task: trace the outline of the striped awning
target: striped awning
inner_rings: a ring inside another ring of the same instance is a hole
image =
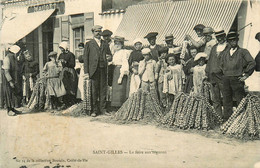
[[[148,33],[154,31],[160,33],[157,37],[157,44],[163,44],[163,41],[166,34],[172,33],[176,39],[174,43],[178,44],[182,43],[186,34],[190,34],[193,38],[197,37],[195,31],[193,31],[193,27],[198,24],[204,24],[205,26],[209,26],[213,28],[223,28],[227,32],[229,31],[240,7],[242,0],[192,0],[188,1],[176,1],[170,2],[154,3],[135,5],[128,7],[124,16],[115,34],[121,36],[125,37],[129,42],[125,44],[131,44],[135,38],[140,38],[144,37]],[[145,40],[146,44],[148,42]]]

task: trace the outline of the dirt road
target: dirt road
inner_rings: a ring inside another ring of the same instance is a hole
[[[0,168],[17,168],[24,165],[28,168],[43,168],[48,165],[51,168],[58,164],[63,167],[98,168],[149,168],[147,167],[165,168],[250,168],[260,161],[260,141],[253,141],[243,142],[227,138],[210,138],[193,133],[189,133],[178,131],[171,131],[160,129],[150,125],[118,125],[92,121],[90,117],[82,118],[78,118],[58,116],[54,116],[49,113],[38,113],[21,115],[14,117],[8,117],[3,109],[0,113],[0,126],[1,130],[0,145]]]

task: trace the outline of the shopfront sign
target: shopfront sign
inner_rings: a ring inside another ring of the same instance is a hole
[[[52,2],[54,3],[43,4],[39,5],[31,6],[28,7],[28,13],[32,13],[36,12],[41,11],[52,9],[57,9],[57,15],[64,14],[65,12],[65,3],[63,2]]]

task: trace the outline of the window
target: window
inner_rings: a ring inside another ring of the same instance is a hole
[[[84,43],[84,27],[81,27],[73,29],[74,43],[74,52],[77,59],[78,57],[79,56],[83,54],[83,50],[78,48],[78,46],[80,43]]]

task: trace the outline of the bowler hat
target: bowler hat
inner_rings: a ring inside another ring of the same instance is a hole
[[[151,32],[147,34],[144,38],[147,38],[148,39],[152,37],[155,37],[159,34],[156,32]]]

